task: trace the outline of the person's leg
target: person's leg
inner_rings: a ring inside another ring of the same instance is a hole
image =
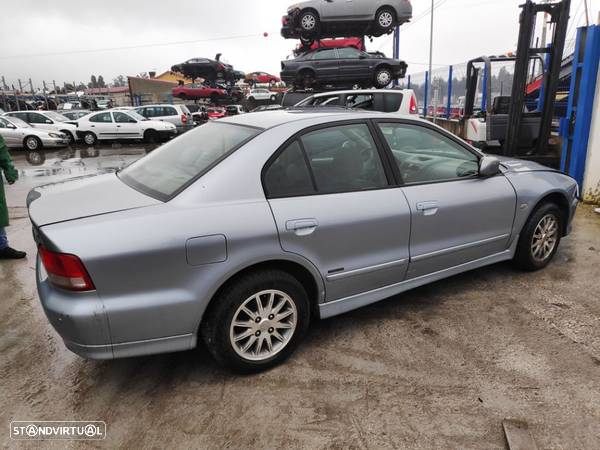
[[[8,240],[5,229],[4,227],[0,227],[0,251],[6,249],[8,246]]]
[[[8,244],[8,240],[5,228],[0,227],[0,259],[22,259],[26,257],[26,253],[11,248]]]

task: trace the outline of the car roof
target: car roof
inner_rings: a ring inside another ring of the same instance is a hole
[[[361,111],[335,107],[302,109],[296,109],[274,110],[257,113],[250,113],[239,116],[227,117],[218,121],[222,122],[266,129],[292,122],[309,121],[315,119],[329,119],[322,122],[362,119],[377,118],[398,118],[399,114],[382,113],[374,111]],[[416,122],[420,120],[407,115],[406,118]]]
[[[359,94],[385,93],[401,94],[405,94],[406,92],[412,90],[406,89],[357,89],[355,90],[346,90],[334,91],[319,93],[315,94],[311,96],[316,98],[321,97],[332,96],[336,95]]]

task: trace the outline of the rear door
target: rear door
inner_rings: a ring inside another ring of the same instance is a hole
[[[412,217],[410,248],[410,265],[407,278],[413,278],[429,274],[487,257],[504,251],[508,248],[516,207],[516,194],[513,187],[503,175],[483,178],[478,175],[479,156],[455,138],[432,127],[411,123],[379,122],[379,128],[392,153],[398,172],[404,183],[403,191],[410,206]]]
[[[264,170],[263,184],[279,231],[281,246],[285,251],[301,255],[317,267],[325,281],[327,301],[341,299],[402,281],[407,269],[410,228],[410,209],[400,188],[390,188],[391,172],[384,164],[368,124],[360,121],[339,123],[309,130],[292,140],[276,153]]]

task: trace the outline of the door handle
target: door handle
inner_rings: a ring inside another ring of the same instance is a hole
[[[316,219],[299,219],[297,220],[291,220],[286,222],[286,230],[290,231],[294,231],[298,236],[304,236],[312,234],[316,229],[318,227],[318,223]]]
[[[435,215],[437,212],[439,208],[439,203],[436,201],[423,201],[425,202],[420,202],[416,204],[416,208],[418,211],[422,211],[425,215]]]
[[[119,128],[122,126],[118,125],[115,127]]]

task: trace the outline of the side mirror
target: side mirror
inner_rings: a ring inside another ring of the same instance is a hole
[[[55,122],[51,121],[53,120],[47,119],[45,121],[46,124],[52,124]]]
[[[498,158],[491,156],[485,156],[480,160],[479,169],[479,175],[483,177],[490,177],[495,175],[500,172],[500,161]]]
[[[11,124],[6,124],[6,128],[11,129],[16,129],[16,126]]]

